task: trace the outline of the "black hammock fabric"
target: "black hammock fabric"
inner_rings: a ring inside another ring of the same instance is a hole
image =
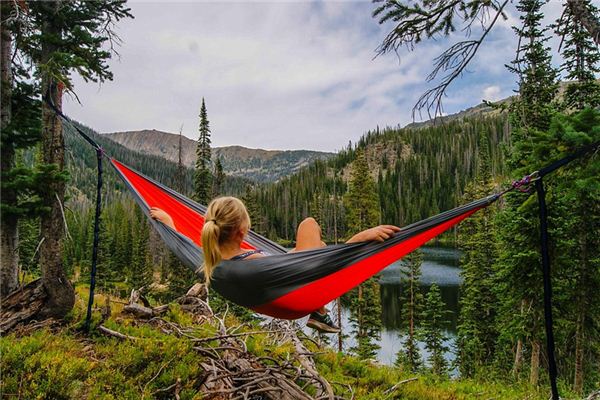
[[[384,242],[369,242],[333,245],[318,249],[289,253],[281,246],[251,231],[241,248],[263,250],[273,255],[247,260],[224,260],[215,268],[210,285],[227,299],[263,314],[285,319],[295,319],[300,318],[323,306],[355,287],[402,257],[458,223],[480,209],[494,202],[500,195],[495,194],[448,211],[407,226]],[[133,194],[136,201],[148,217],[150,208],[157,207],[166,211],[173,219],[176,231],[155,220],[149,219],[168,247],[188,266],[202,275],[198,268],[202,265],[201,234],[206,207],[195,202],[115,160],[110,158],[111,164]]]

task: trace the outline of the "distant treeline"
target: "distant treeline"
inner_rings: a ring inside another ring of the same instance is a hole
[[[502,114],[494,117],[475,117],[442,125],[418,129],[385,128],[367,132],[355,145],[350,144],[336,156],[329,160],[315,162],[298,173],[273,184],[257,186],[255,194],[261,218],[254,224],[255,228],[273,238],[292,240],[298,223],[307,216],[314,216],[322,223],[324,238],[333,242],[336,229],[338,238],[347,237],[347,223],[342,198],[347,189],[350,165],[355,160],[358,149],[365,150],[372,176],[376,179],[379,194],[382,223],[405,225],[457,206],[460,202],[466,185],[473,180],[478,165],[480,136],[487,136],[489,145],[485,151],[491,161],[491,169],[494,176],[503,176],[503,146],[508,143],[509,131],[506,116]]]

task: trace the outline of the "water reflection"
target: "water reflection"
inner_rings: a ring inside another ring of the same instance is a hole
[[[381,284],[382,319],[383,325],[386,330],[399,330],[401,326],[402,322],[401,312],[402,306],[400,299],[401,292],[404,289],[401,284]],[[459,287],[457,286],[439,286],[443,302],[446,304],[448,324],[445,328],[452,333],[456,333],[458,310]],[[421,285],[420,290],[425,297],[428,291],[430,286]]]
[[[454,248],[427,247],[423,249],[424,256],[421,270],[422,274],[420,290],[425,296],[431,284],[436,283],[440,288],[442,299],[446,305],[448,323],[445,333],[448,338],[446,346],[453,350],[455,343],[459,303],[459,287],[461,282],[459,264],[460,252]],[[387,364],[393,364],[397,353],[402,347],[404,339],[399,329],[402,323],[401,314],[402,305],[399,297],[404,287],[400,284],[402,264],[400,261],[391,265],[380,273],[383,332],[378,343],[381,347],[377,357],[380,362]],[[342,322],[345,329],[349,329],[349,310],[344,308],[342,314]],[[352,338],[347,338],[344,348],[349,349],[354,345]],[[424,360],[428,357],[422,343],[418,343]],[[450,363],[455,357],[450,351],[445,357]]]

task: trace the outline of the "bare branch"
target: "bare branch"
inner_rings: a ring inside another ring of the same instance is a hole
[[[456,78],[460,77],[477,52],[482,43],[497,21],[499,17],[503,15],[503,10],[510,0],[505,0],[503,4],[498,8],[494,17],[489,25],[478,40],[471,40],[463,41],[453,45],[434,60],[435,64],[434,69],[427,78],[428,82],[434,80],[440,72],[452,71],[446,75],[438,85],[433,88],[426,91],[418,100],[412,111],[413,120],[418,112],[421,117],[421,110],[426,108],[429,119],[436,118],[443,114],[442,100],[449,86]]]

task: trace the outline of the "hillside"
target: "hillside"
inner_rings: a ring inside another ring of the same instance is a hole
[[[347,235],[343,203],[343,198],[350,175],[351,165],[355,158],[358,150],[365,152],[371,173],[377,184],[380,202],[382,222],[402,226],[452,208],[464,201],[462,197],[465,188],[474,178],[481,153],[489,156],[492,176],[502,177],[503,171],[503,144],[507,143],[510,132],[505,114],[490,115],[473,113],[468,117],[458,117],[445,123],[417,128],[385,128],[368,132],[354,145],[343,150],[329,160],[317,161],[295,174],[276,183],[262,186],[256,190],[257,203],[263,218],[257,226],[258,230],[273,237],[292,239],[297,225],[306,216],[315,216],[323,227],[326,240],[333,241],[335,231],[341,239]]]
[[[436,119],[432,119],[421,122],[414,122],[409,124],[404,127],[406,129],[414,129],[428,127],[436,125],[448,123],[454,121],[459,121],[470,118],[479,117],[493,117],[501,115],[502,111],[498,108],[495,108],[482,102],[481,104],[471,107],[453,114],[442,116]],[[510,98],[503,99],[496,102],[493,104],[500,105],[507,105],[513,97],[508,97]]]
[[[336,399],[390,399],[423,400],[446,399],[545,399],[545,393],[525,384],[508,385],[471,379],[452,380],[424,374],[415,374],[401,368],[387,367],[335,352],[297,331],[297,327],[275,322],[267,326],[255,322],[243,324],[230,315],[201,313],[188,306],[172,302],[159,316],[149,319],[139,319],[123,311],[124,299],[98,294],[91,333],[87,335],[81,332],[87,298],[87,287],[81,284],[77,289],[76,305],[66,324],[37,323],[0,338],[3,372],[0,388],[1,397],[28,399],[201,399],[323,399],[322,384],[330,385]]]
[[[240,146],[213,147],[213,159],[220,157],[226,174],[231,176],[247,178],[258,182],[271,182],[294,173],[315,160],[327,159],[333,156],[333,153],[304,150],[275,150],[253,149]],[[131,150],[150,155],[161,156],[173,162],[178,162],[178,151],[179,135],[155,130],[133,131],[109,133],[103,135]],[[196,159],[196,142],[182,135],[182,162],[189,167],[193,167]]]

